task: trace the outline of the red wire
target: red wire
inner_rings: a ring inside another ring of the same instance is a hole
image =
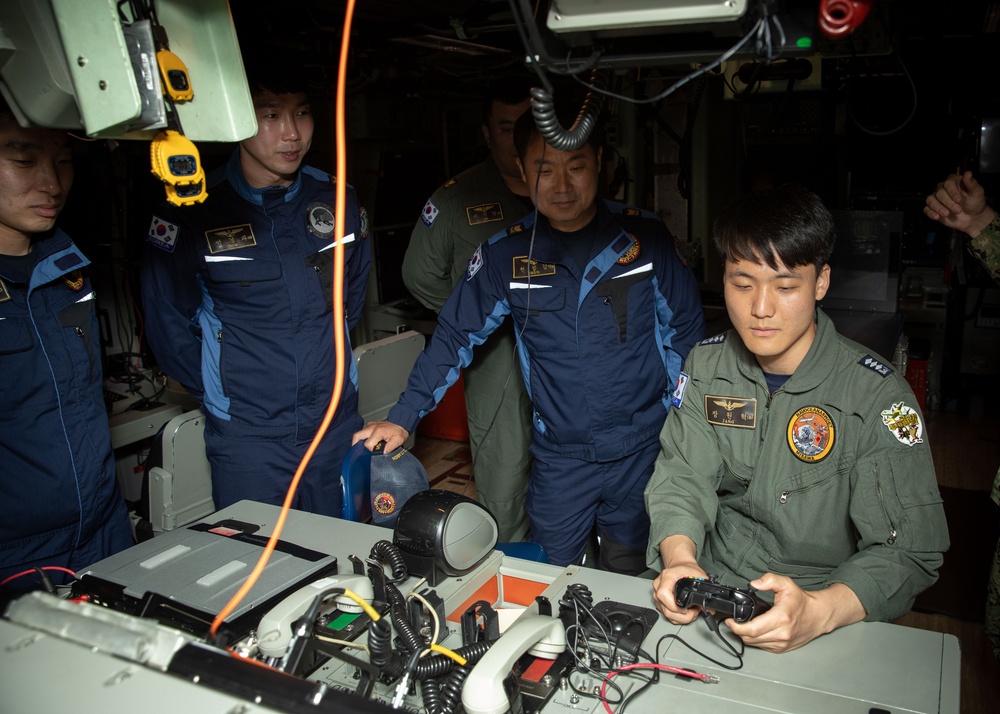
[[[699,673],[677,667],[655,663],[636,663],[638,664],[627,665],[612,671],[606,675],[603,681],[600,694],[602,698],[602,703],[608,714],[613,714],[610,704],[606,701],[607,687],[611,679],[619,674],[633,670],[644,669],[649,669],[662,671],[703,681],[711,681],[716,678],[712,675]]]
[[[12,575],[0,582],[0,586],[3,586],[16,579],[23,576],[36,573],[36,569],[32,568]],[[67,568],[59,566],[43,566],[40,568],[44,571],[61,571],[68,574],[75,579],[77,573]]]

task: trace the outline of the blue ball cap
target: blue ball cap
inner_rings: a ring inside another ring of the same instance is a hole
[[[429,489],[429,480],[425,469],[418,459],[404,447],[400,447],[390,453],[372,452],[371,463],[372,522],[376,525],[393,528],[401,508],[413,495]]]

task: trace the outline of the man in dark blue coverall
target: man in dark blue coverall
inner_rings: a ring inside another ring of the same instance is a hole
[[[73,180],[72,153],[66,131],[21,127],[7,105],[0,98],[0,510],[0,588],[23,590],[40,586],[32,568],[41,566],[56,584],[70,579],[62,570],[76,571],[133,545],[125,503],[119,491],[102,388],[103,381],[95,293],[86,270],[90,263],[68,236],[54,226]]]
[[[320,425],[333,389],[335,357],[332,311],[332,269],[335,220],[344,221],[345,263],[344,299],[347,329],[362,315],[371,256],[366,217],[351,186],[347,186],[346,215],[334,217],[335,192],[332,177],[302,163],[311,143],[314,127],[309,101],[294,71],[247,64],[259,132],[241,143],[228,162],[208,176],[206,202],[186,207],[164,206],[155,213],[147,236],[142,275],[142,292],[149,342],[161,368],[201,401],[206,417],[205,443],[212,471],[213,500],[219,509],[243,498],[276,505],[282,503],[294,473]],[[349,340],[344,340],[345,366],[349,370],[334,420],[310,462],[297,491],[295,508],[332,516],[341,516],[340,466],[354,432],[362,423],[358,413],[357,378]]]
[[[384,439],[387,450],[401,444],[423,416],[433,409],[473,356],[474,350],[511,314],[518,340],[518,358],[534,409],[532,453],[534,462],[527,498],[532,540],[542,544],[555,565],[580,561],[595,523],[600,537],[599,566],[619,572],[638,573],[645,571],[644,552],[650,526],[641,497],[658,451],[657,436],[669,408],[669,395],[689,349],[702,338],[704,323],[696,280],[675,250],[673,240],[662,221],[645,211],[596,199],[601,152],[592,139],[578,150],[559,151],[544,143],[529,112],[519,120],[514,131],[519,163],[538,213],[504,230],[476,249],[465,275],[439,313],[439,324],[427,349],[417,360],[405,391],[384,422],[374,422],[354,436],[371,448]]]

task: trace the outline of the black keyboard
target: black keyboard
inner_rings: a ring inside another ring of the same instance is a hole
[[[128,397],[127,395],[112,390],[104,389],[103,393],[106,410],[109,413],[113,411],[114,405],[117,402]]]

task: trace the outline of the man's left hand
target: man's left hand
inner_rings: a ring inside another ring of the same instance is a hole
[[[777,653],[794,650],[820,636],[836,629],[863,620],[866,614],[864,608],[852,590],[845,585],[837,583],[818,591],[806,591],[797,586],[791,578],[768,573],[749,584],[756,590],[774,592],[774,606],[763,614],[741,625],[730,618],[726,620],[726,625],[748,645]]]

